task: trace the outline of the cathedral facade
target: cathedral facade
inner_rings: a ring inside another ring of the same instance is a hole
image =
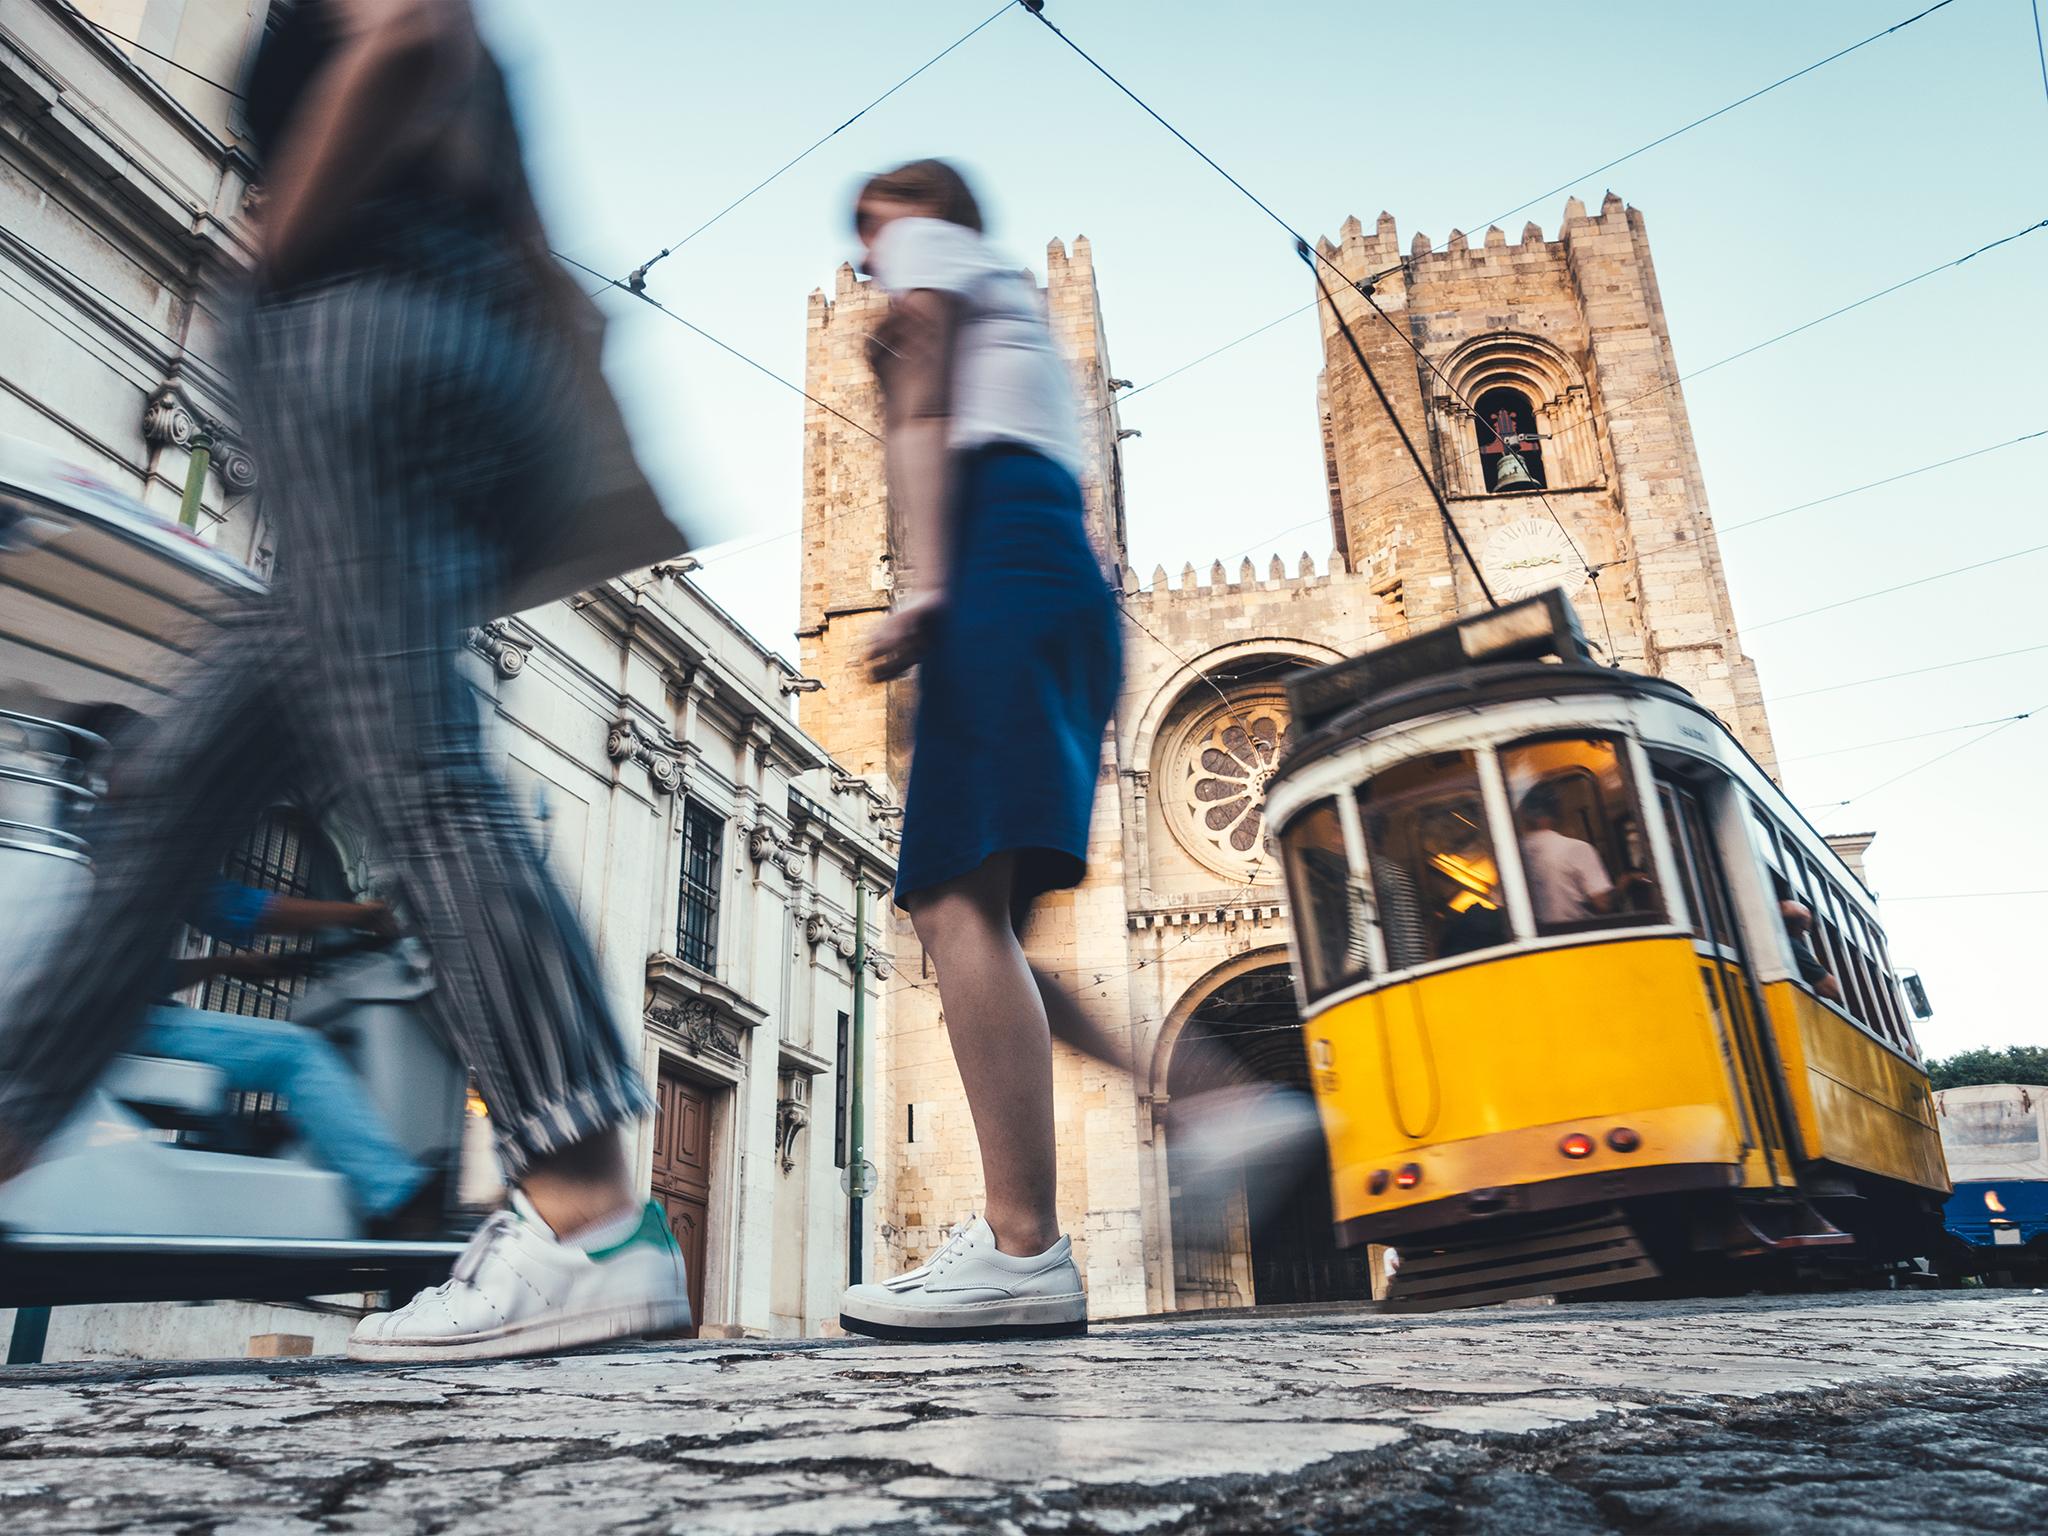
[[[1531,223],[1513,245],[1499,229],[1401,248],[1392,217],[1348,222],[1318,252],[1351,336],[1322,305],[1323,368],[1316,389],[1329,482],[1329,555],[1138,571],[1128,561],[1116,394],[1088,241],[1049,245],[1043,291],[1083,414],[1089,532],[1125,613],[1126,682],[1102,752],[1087,882],[1044,903],[1028,940],[1035,959],[1064,978],[1130,1054],[1121,1068],[1062,1052],[1057,1064],[1061,1209],[1098,1316],[1361,1297],[1364,1256],[1337,1252],[1330,1242],[1326,1167],[1296,1145],[1195,1186],[1184,1164],[1187,1104],[1220,1087],[1307,1083],[1287,963],[1287,914],[1263,819],[1263,788],[1287,742],[1286,673],[1368,649],[1484,605],[1484,593],[1438,512],[1435,481],[1490,588],[1503,600],[1558,586],[1569,594],[1589,638],[1613,664],[1678,680],[1717,712],[1767,769],[1775,765],[1754,667],[1741,652],[1642,217],[1610,193],[1596,215],[1572,199],[1555,240]],[[809,303],[805,452],[802,669],[825,686],[804,700],[803,725],[846,769],[890,790],[907,781],[913,684],[870,682],[862,653],[894,590],[882,448],[861,425],[881,418],[862,343],[887,300],[847,268]],[[980,1200],[978,1157],[929,966],[901,914],[866,1147],[881,1174],[871,1272],[918,1264]],[[1388,400],[1384,406],[1351,350],[1355,338]]]

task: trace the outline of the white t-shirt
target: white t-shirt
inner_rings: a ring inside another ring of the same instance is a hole
[[[1614,888],[1601,857],[1592,844],[1563,834],[1550,827],[1525,833],[1521,839],[1522,858],[1534,914],[1539,924],[1559,924],[1577,921],[1597,914],[1592,904]]]
[[[927,289],[957,296],[962,302],[954,368],[949,442],[956,450],[1010,441],[1034,449],[1080,475],[1081,455],[1076,412],[1065,364],[1054,349],[1039,292],[1023,272],[1003,262],[978,232],[947,221],[915,217],[892,220],[878,235],[869,253],[870,271],[891,295]]]

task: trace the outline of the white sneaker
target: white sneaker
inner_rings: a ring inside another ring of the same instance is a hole
[[[610,1248],[591,1251],[560,1242],[529,1209],[501,1210],[488,1218],[459,1257],[448,1282],[420,1293],[402,1308],[363,1317],[348,1342],[347,1354],[357,1360],[419,1362],[544,1354],[638,1335],[687,1327],[691,1321],[683,1258],[659,1207],[649,1201],[633,1234]]]
[[[1018,1257],[1000,1252],[989,1224],[977,1215],[955,1229],[927,1264],[887,1281],[851,1286],[841,1299],[840,1324],[849,1331],[876,1337],[924,1340],[981,1339],[1022,1336],[1078,1336],[1087,1333],[1086,1295],[1065,1235],[1040,1256]]]

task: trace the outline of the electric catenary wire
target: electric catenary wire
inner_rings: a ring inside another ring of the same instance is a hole
[[[605,287],[615,288],[641,300],[711,344],[877,442],[882,441],[878,434],[781,375],[696,324],[643,291],[631,288],[625,281],[611,277],[559,251],[553,251],[554,256],[587,275],[600,280]]]
[[[1484,229],[1523,212],[1562,192],[1567,192],[1643,154],[1660,147],[1731,112],[1900,31],[1947,7],[1954,0],[1940,0],[1934,5],[1751,92],[1723,106],[1497,214],[1468,228]],[[1433,252],[1445,249],[1449,241],[1432,248]],[[1398,266],[1376,275],[1390,275]]]
[[[1960,575],[2048,551],[2048,543],[2033,546],[1884,588],[1862,593],[1777,618],[1743,626],[1748,633],[1820,614]]]
[[[1027,10],[1066,46],[1208,166],[1291,237],[1296,251],[1315,274],[1322,296],[1345,335],[1354,356],[1416,465],[1418,476],[1429,486],[1445,525],[1472,572],[1490,607],[1499,603],[1457,525],[1444,498],[1385,393],[1316,265],[1329,266],[1348,285],[1355,286],[1352,279],[1252,190],[1209,155],[1043,14],[1043,0],[1023,0]],[[1505,451],[1508,446],[1496,430],[1495,435]]]
[[[753,186],[683,236],[662,249],[629,274],[624,285],[637,294],[644,286],[647,273],[658,263],[690,243],[891,97],[991,25],[1021,0],[1006,1],[981,22],[905,76]]]
[[[219,80],[191,68],[181,62],[111,28],[74,9],[73,14],[81,21],[110,40],[132,47],[198,81],[221,91],[237,100],[245,99],[243,92]]]
[[[2026,712],[1960,724],[1813,752],[1779,756],[1780,763],[1808,761],[1918,741],[2017,721],[2028,717]]]
[[[1833,812],[1854,804],[1995,737],[2042,712],[2047,704],[2010,717],[1966,741],[1933,756],[1845,799],[1829,803],[1817,809]]]
[[[1879,684],[2020,656],[2048,652],[2048,642],[2018,648],[1846,681],[1827,684],[1791,692],[1767,695],[1760,701],[1765,704],[1775,704],[1826,693]]]
[[[1586,421],[1587,426],[1606,420],[1617,412],[1669,391],[1737,360],[1745,358],[1904,289],[1961,266],[1982,255],[2048,228],[2047,218],[1980,245],[1958,257],[1925,270],[1725,356],[1591,414]],[[1247,554],[1301,529],[1326,524],[1326,512],[1265,535],[1260,543],[1247,547]],[[1383,487],[1351,505],[1365,506],[1417,482],[1418,477],[1411,476]],[[1460,454],[1454,462],[1465,463],[1479,456],[1477,449]]]
[[[1730,112],[1904,28],[1945,7],[1953,0],[1943,0],[1938,4],[1760,88],[1673,131],[1627,152],[1571,181],[1529,199],[1483,223],[1469,226],[1482,229],[1534,206],[1546,199],[1663,145]],[[1125,393],[1120,399],[1127,400],[1253,339],[1276,326],[1318,307],[1314,301],[1296,308]],[[1438,252],[1448,246],[1448,240],[1430,249]],[[2044,86],[2048,86],[2048,64],[2044,64]],[[1399,267],[1377,274],[1388,276]]]

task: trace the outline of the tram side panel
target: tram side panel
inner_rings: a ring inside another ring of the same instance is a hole
[[[1551,1210],[1690,1189],[1728,1189],[1769,1180],[1750,1150],[1737,1100],[1739,1065],[1727,1058],[1702,993],[1694,947],[1684,938],[1658,937],[1575,944],[1491,958],[1365,991],[1318,1013],[1306,1026],[1307,1044],[1331,1150],[1334,1212],[1344,1242],[1378,1241],[1515,1211]]]
[[[1805,1158],[1946,1195],[1949,1184],[1926,1073],[1876,1041],[1793,982],[1785,979],[1764,985],[1765,1004],[1786,1075]]]

